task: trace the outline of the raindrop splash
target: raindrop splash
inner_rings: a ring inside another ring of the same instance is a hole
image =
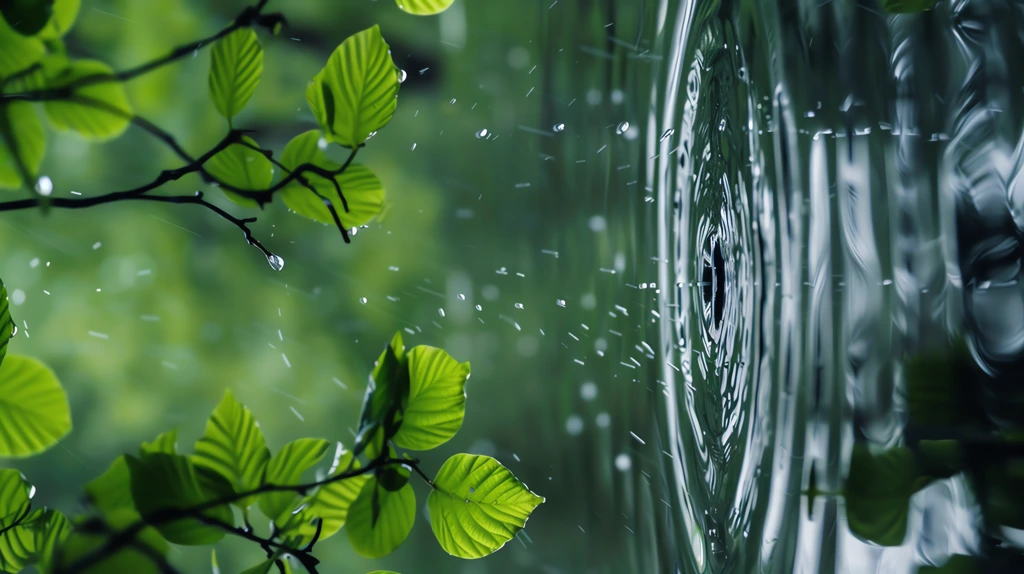
[[[476,132],[475,136],[477,137],[475,138],[481,139],[487,137],[489,134],[488,130],[485,128]]]

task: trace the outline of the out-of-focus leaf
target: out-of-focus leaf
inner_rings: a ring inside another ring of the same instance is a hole
[[[216,108],[229,121],[246,106],[260,80],[263,69],[263,50],[253,28],[244,27],[236,30],[217,41],[211,52],[211,66],[209,76],[209,92]]]
[[[117,551],[87,568],[73,566],[79,561],[91,556],[105,546],[108,540],[129,527],[138,518],[132,512],[120,511],[106,517],[110,532],[96,532],[89,529],[77,529],[72,531],[65,542],[57,547],[55,563],[64,571],[86,574],[130,573],[135,574],[160,574],[161,570],[153,558],[138,548],[144,548],[155,557],[165,557],[168,550],[168,544],[153,527],[144,527],[129,544],[121,545]]]
[[[72,426],[70,409],[66,394],[53,372],[37,360],[15,355],[8,355],[0,366],[0,456],[11,457],[25,457],[47,450],[70,431]]]
[[[263,435],[252,413],[234,398],[229,389],[209,419],[204,435],[197,443],[192,460],[197,466],[207,468],[217,473],[229,482],[236,493],[252,491],[261,485],[270,455]],[[233,503],[243,509],[255,502],[257,496],[249,496]]]
[[[123,515],[122,511],[127,510],[133,512],[138,516],[131,493],[131,475],[125,457],[120,455],[103,474],[89,482],[84,489],[89,500],[103,515],[108,516],[115,512]]]
[[[398,7],[408,13],[415,15],[426,16],[438,14],[448,9],[454,2],[454,0],[396,0]]]
[[[43,42],[37,37],[27,37],[16,32],[4,19],[0,17],[0,78],[9,76],[26,69],[43,58],[46,51]]]
[[[255,191],[267,190],[271,186],[274,170],[272,162],[258,151],[240,143],[234,143],[218,153],[203,165],[206,171],[217,180],[240,190]],[[248,207],[256,207],[260,204],[254,199],[248,198],[223,188],[224,195],[237,204]],[[251,146],[257,146],[256,142],[247,136],[243,136],[242,140]]]
[[[143,442],[140,449],[141,454],[154,453],[177,454],[177,430],[173,429],[159,435],[151,442]]]
[[[121,83],[113,80],[97,80],[93,83],[83,84],[72,90],[71,97],[45,101],[44,106],[47,117],[57,130],[73,130],[89,140],[102,141],[118,136],[129,126],[134,114]],[[71,63],[48,80],[47,88],[62,88],[92,77],[104,78],[113,76],[113,72],[109,66],[99,61],[79,60]]]
[[[21,101],[16,101],[6,105],[0,105],[0,130],[7,130],[6,137],[0,137],[0,189],[16,189],[25,185],[23,174],[17,163],[19,159],[31,178],[35,177],[40,167],[45,151],[45,131],[41,121],[30,103]],[[7,144],[9,139],[14,143],[13,147]]]
[[[81,0],[56,0],[53,4],[53,12],[49,21],[39,34],[41,38],[49,40],[56,39],[64,36],[73,25],[79,12],[81,4]]]
[[[391,119],[396,108],[399,83],[399,73],[391,58],[389,47],[381,35],[377,25],[349,37],[335,49],[324,68],[314,77],[306,92],[307,100],[327,139],[353,149],[362,144],[374,133],[385,126]]]
[[[428,505],[433,532],[441,546],[448,553],[461,558],[480,558],[498,550],[521,530],[534,509],[545,500],[533,492],[495,459],[480,455],[458,454],[448,459],[437,473],[433,489],[428,497]]]
[[[50,20],[53,9],[54,0],[0,0],[0,14],[9,26],[19,33],[26,36],[32,36],[40,32]]]

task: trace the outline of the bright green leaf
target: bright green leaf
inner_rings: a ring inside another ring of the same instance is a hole
[[[0,130],[7,130],[7,134],[0,134],[0,189],[16,189],[24,186],[24,179],[18,163],[18,159],[33,179],[37,174],[45,152],[45,134],[43,125],[30,102],[16,101],[4,106],[0,105]],[[8,138],[14,142],[13,148],[8,145]],[[35,181],[29,182],[34,185]]]
[[[168,550],[168,544],[153,527],[144,527],[128,544],[120,545],[118,550],[106,558],[87,568],[81,568],[74,566],[78,561],[85,559],[100,550],[112,538],[135,522],[136,517],[132,512],[123,511],[114,513],[105,518],[112,531],[108,533],[100,533],[84,529],[77,529],[71,532],[66,541],[57,548],[56,562],[62,570],[79,574],[106,574],[110,573],[159,574],[161,570],[152,558],[137,548],[147,548],[149,553],[155,556],[165,556]]]
[[[130,124],[134,114],[121,83],[113,80],[98,79],[91,83],[75,88],[69,98],[46,101],[44,107],[49,120],[58,130],[73,130],[89,140],[105,140],[121,135]],[[111,77],[113,73],[110,67],[99,61],[79,60],[72,62],[47,82],[47,88],[61,88],[81,81],[85,78],[102,78]]]
[[[271,457],[266,467],[264,483],[276,485],[291,485],[300,484],[303,473],[320,461],[326,452],[330,443],[324,439],[303,438],[286,444],[280,451]],[[264,514],[272,520],[276,520],[284,513],[294,509],[299,496],[293,492],[269,492],[261,495],[259,499],[259,507]]]
[[[454,0],[396,0],[398,7],[409,14],[425,16],[438,14],[448,9],[454,2]]]
[[[6,355],[8,344],[14,334],[15,324],[10,314],[8,294],[5,286],[0,279],[0,364],[1,366]]]
[[[39,571],[46,572],[50,570],[56,549],[67,539],[71,532],[71,524],[65,515],[58,511],[50,509],[36,509],[26,522],[26,526],[31,529],[34,535],[34,542],[35,552],[33,559]]]
[[[53,13],[47,25],[39,34],[41,38],[50,40],[59,38],[66,34],[75,22],[81,6],[81,0],[56,0],[53,5]]]
[[[46,51],[43,43],[39,38],[23,36],[10,27],[4,20],[0,17],[0,78],[9,76],[26,69],[41,59]]]
[[[506,468],[493,458],[480,455],[458,454],[448,459],[437,473],[428,501],[432,529],[442,548],[448,553],[461,558],[479,558],[497,551],[520,531],[533,511],[545,499],[532,492]]]
[[[13,457],[23,457],[45,451],[71,430],[72,426],[70,409],[66,394],[53,372],[37,360],[15,355],[7,355],[0,368],[0,456]]]
[[[151,442],[143,442],[140,449],[141,454],[154,453],[177,454],[177,429],[172,430],[159,435]]]
[[[349,148],[356,148],[390,121],[396,108],[399,83],[399,73],[391,58],[388,45],[381,35],[377,25],[349,37],[336,48],[325,66],[314,78],[306,90],[307,100],[327,139]]]
[[[163,510],[191,508],[221,497],[231,489],[219,476],[197,469],[187,456],[152,453],[138,458],[125,455],[131,476],[131,492],[136,508],[145,517]],[[225,535],[223,530],[191,518],[158,524],[157,529],[171,542],[184,545],[203,545],[215,543]],[[229,505],[224,504],[202,513],[207,519],[233,525],[233,515]]]
[[[415,494],[410,484],[406,484],[396,491],[391,491],[379,485],[377,477],[367,481],[350,509],[346,531],[353,549],[362,556],[370,558],[379,558],[390,554],[406,539],[414,524],[416,507]]]
[[[268,559],[253,567],[244,570],[241,574],[268,574],[274,567],[275,561]]]
[[[24,513],[30,504],[30,493],[31,487],[19,471],[12,469],[0,469],[0,518],[6,518]]]
[[[258,151],[240,143],[234,143],[218,153],[203,165],[205,170],[219,182],[241,190],[252,191],[264,191],[270,188],[273,178],[273,163]],[[229,199],[237,204],[248,207],[258,207],[259,203],[255,200],[238,194],[222,187],[222,191]],[[251,146],[259,147],[254,140],[244,135],[242,140]]]
[[[935,478],[923,474],[913,453],[906,447],[896,447],[877,454],[871,452],[867,445],[857,442],[854,446],[851,457],[849,473],[844,490],[847,519],[851,533],[882,546],[899,546],[905,538],[910,499],[913,494],[928,485]]]
[[[270,454],[259,426],[251,412],[234,398],[232,393],[228,390],[210,418],[203,437],[197,442],[193,462],[198,466],[208,468],[226,479],[231,485],[236,494],[257,489],[263,481],[263,476],[270,458]],[[241,508],[246,508],[256,500],[256,496],[250,496],[234,502]]]
[[[212,49],[209,82],[210,95],[218,111],[229,121],[246,106],[260,80],[263,70],[263,50],[253,28],[244,27],[236,30],[216,42]]]
[[[7,572],[19,572],[31,563],[36,553],[35,536],[33,531],[18,520],[27,520],[27,515],[16,513],[0,519],[0,529],[3,533],[0,537],[0,571]]]
[[[886,11],[892,13],[917,13],[933,9],[939,0],[883,0],[883,6]]]
[[[367,451],[368,458],[374,459],[383,449],[384,443],[391,438],[401,425],[401,413],[409,394],[409,379],[408,362],[404,350],[401,334],[397,333],[379,357],[366,390],[360,416],[360,424],[355,441],[354,451],[357,456],[370,447]]]
[[[316,532],[316,519],[323,519],[320,541],[335,534],[344,526],[349,515],[350,507],[369,478],[369,474],[363,474],[354,477],[335,481],[322,486],[314,493],[303,500],[300,511],[278,517],[285,519],[277,524],[286,539],[298,540],[294,545],[302,545],[308,543]],[[329,476],[361,468],[358,460],[354,460],[353,455],[350,451],[338,451]]]
[[[41,31],[51,18],[54,0],[0,0],[0,14],[7,23],[17,32],[26,36],[32,36]]]
[[[428,346],[416,346],[408,354],[410,388],[408,402],[404,409],[402,424],[393,439],[397,446],[412,450],[430,450],[446,442],[454,436],[461,427],[465,414],[465,385],[470,373],[470,364],[458,362],[441,349]]]
[[[384,190],[378,178],[366,167],[360,164],[352,163],[339,175],[329,179],[306,170],[301,176],[315,191],[298,181],[292,181],[281,190],[282,199],[288,208],[303,216],[325,224],[335,224],[334,218],[322,198],[329,199],[344,227],[350,229],[368,223],[383,210]],[[289,171],[295,171],[300,165],[311,164],[328,171],[337,171],[342,166],[326,159],[318,144],[321,134],[318,130],[310,130],[292,139],[285,147],[280,161]],[[345,199],[343,203],[338,193],[339,188]],[[348,211],[344,208],[347,202]]]

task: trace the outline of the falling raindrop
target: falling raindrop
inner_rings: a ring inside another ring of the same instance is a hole
[[[438,311],[440,317],[444,318],[445,316],[445,312],[443,308],[439,308]]]
[[[475,307],[477,311],[482,311],[482,306],[478,304]]]
[[[360,303],[362,304],[366,304],[367,302],[367,298],[365,297],[361,297],[359,300]]]
[[[566,305],[566,301],[562,299],[556,299],[556,305],[558,305],[560,307],[565,307]]]
[[[53,188],[53,184],[51,179],[47,176],[43,175],[38,180],[36,185],[36,189],[40,195],[47,196],[51,195]]]
[[[618,125],[616,129],[616,133],[621,135],[622,134],[623,134],[629,129],[630,125],[628,121],[624,121]]]
[[[659,141],[663,142],[664,141],[669,138],[673,135],[675,130],[670,128],[665,131],[662,135]]]
[[[553,126],[553,131],[556,132],[560,132],[564,131],[565,127],[565,123],[558,123]]]
[[[458,293],[458,299],[463,301],[466,300],[466,296],[465,295],[460,293],[459,295]]]
[[[617,469],[623,472],[627,471],[631,468],[632,464],[631,459],[627,453],[621,453],[616,456],[614,464]]]
[[[487,129],[485,128],[476,132],[476,134],[475,134],[478,139],[487,137],[489,133]]]
[[[450,104],[455,104],[457,100],[454,98],[453,97],[450,101]]]
[[[285,263],[284,259],[279,256],[275,254],[268,254],[267,257],[268,262],[272,269],[276,271],[281,271],[284,267]]]
[[[520,309],[524,309],[524,305],[522,303],[518,303],[518,302],[514,304],[515,308]]]

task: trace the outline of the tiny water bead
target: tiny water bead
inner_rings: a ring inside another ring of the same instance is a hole
[[[584,426],[584,420],[579,416],[574,414],[569,416],[566,420],[565,424],[566,432],[572,436],[578,436],[583,432]]]
[[[446,316],[443,308],[438,308],[438,312],[439,316],[443,318]]]
[[[482,311],[482,306],[479,304],[478,303],[475,307],[476,310],[478,311]]]
[[[560,132],[564,131],[565,127],[565,123],[557,123],[552,128],[554,132]]]
[[[399,83],[403,83],[406,81],[407,77],[407,72],[403,69],[399,69],[399,73],[398,78]]]
[[[488,129],[484,128],[480,130],[475,133],[476,138],[481,139],[487,137],[489,134]]]
[[[458,299],[463,301],[467,299],[466,298],[465,294],[460,293],[457,297]]]
[[[616,469],[623,472],[630,470],[632,463],[631,459],[629,455],[625,453],[621,453],[617,455],[614,462]]]
[[[39,194],[43,196],[48,196],[52,194],[53,188],[53,184],[51,179],[47,176],[43,175],[37,180],[36,189]]]
[[[563,299],[556,299],[556,305],[560,307],[566,307],[566,301]]]
[[[366,297],[361,297],[358,301],[362,304],[366,304],[368,300]]]
[[[271,268],[276,271],[280,271],[284,268],[285,262],[283,258],[275,254],[270,254],[266,257]]]
[[[617,125],[616,132],[618,134],[623,134],[629,130],[630,125],[628,121],[624,121]]]
[[[518,302],[514,304],[514,307],[517,309],[524,309],[524,305],[522,303],[518,303]]]

